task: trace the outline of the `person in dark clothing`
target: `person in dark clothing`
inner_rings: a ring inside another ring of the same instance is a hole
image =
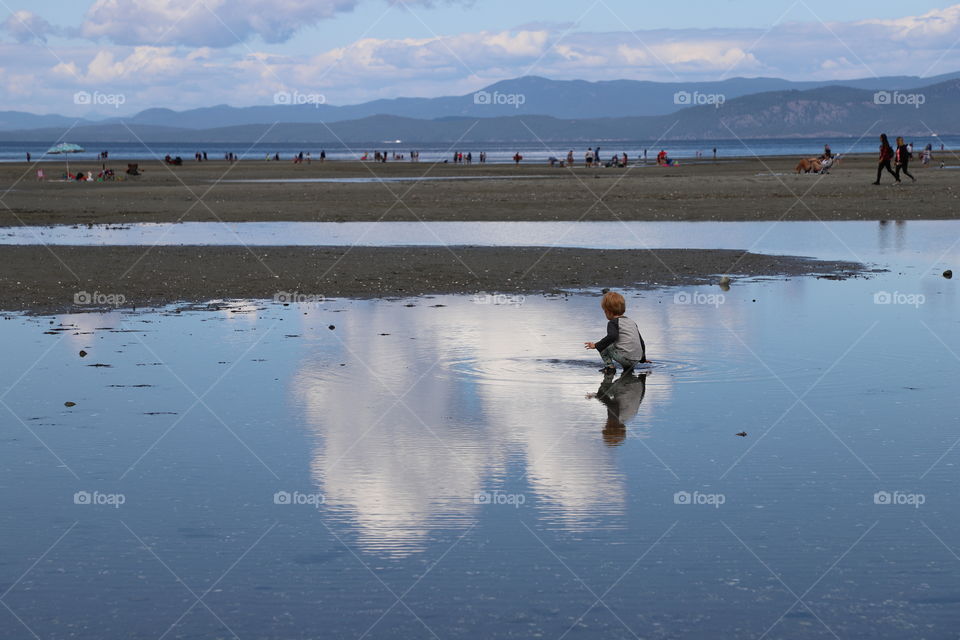
[[[912,158],[912,154],[905,143],[903,137],[897,137],[897,147],[895,153],[895,159],[896,175],[899,181],[901,171],[915,183],[917,179],[908,171],[909,161]]]
[[[894,171],[891,166],[891,162],[894,157],[894,151],[889,142],[887,135],[885,133],[880,136],[881,140],[879,161],[876,181],[872,184],[879,185],[883,170],[886,169],[895,179],[897,183],[901,182],[900,178]]]

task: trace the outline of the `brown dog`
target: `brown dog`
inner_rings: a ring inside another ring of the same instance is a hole
[[[822,164],[819,158],[804,158],[806,159],[801,159],[795,169],[797,174],[804,173],[809,173],[812,171],[818,174],[822,169]]]

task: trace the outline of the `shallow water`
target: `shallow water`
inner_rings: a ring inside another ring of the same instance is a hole
[[[582,341],[600,338],[605,324],[593,294],[545,297],[456,296],[389,301],[337,301],[292,307],[257,301],[225,303],[213,311],[180,309],[41,317],[5,316],[0,337],[6,365],[0,372],[0,479],[5,507],[0,514],[0,616],[7,637],[82,638],[237,637],[246,638],[636,638],[863,638],[952,637],[958,625],[960,530],[958,476],[960,426],[953,382],[960,371],[957,282],[938,275],[957,258],[955,224],[873,225],[873,243],[860,248],[892,269],[864,280],[737,281],[728,293],[713,287],[629,293],[629,313],[641,325],[652,362],[627,379],[605,381]]]
[[[796,221],[792,222],[378,222],[326,223],[300,222],[249,222],[245,223],[193,222],[173,224],[142,223],[117,225],[30,227],[26,226],[0,228],[0,244],[97,245],[351,246],[544,246],[610,249],[657,248],[748,249],[756,252],[777,253],[862,261],[872,257],[912,256],[943,254],[952,241],[960,239],[960,220],[888,222],[843,221],[839,222]]]

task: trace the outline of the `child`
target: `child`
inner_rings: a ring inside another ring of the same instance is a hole
[[[601,301],[601,306],[608,321],[607,334],[599,343],[585,342],[585,349],[597,349],[605,365],[600,371],[606,374],[616,372],[615,362],[619,362],[623,367],[625,371],[632,369],[636,364],[647,362],[645,355],[645,344],[636,323],[624,315],[626,307],[624,298],[620,293],[606,291]]]

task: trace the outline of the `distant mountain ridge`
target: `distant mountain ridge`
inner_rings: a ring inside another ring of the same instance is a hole
[[[774,78],[735,78],[711,82],[661,82],[622,80],[592,82],[581,80],[554,80],[531,76],[502,81],[470,94],[433,98],[397,98],[344,106],[325,104],[284,104],[244,107],[222,105],[179,111],[161,108],[147,109],[131,117],[94,120],[53,115],[44,116],[14,111],[0,112],[0,131],[124,122],[130,125],[146,125],[198,130],[255,124],[330,123],[356,120],[373,116],[394,116],[430,120],[461,117],[488,118],[537,115],[565,119],[586,119],[665,115],[677,112],[691,105],[682,101],[686,97],[721,95],[727,101],[754,94],[793,90],[801,91],[829,87],[844,87],[867,90],[906,91],[959,78],[960,72],[928,78],[901,76],[835,81],[796,82]]]
[[[960,134],[960,77],[930,86],[880,94],[870,89],[830,86],[804,90],[772,91],[727,100],[721,105],[691,106],[667,115],[573,119],[539,115],[515,115],[495,117],[456,116],[433,119],[380,115],[324,124],[311,123],[247,124],[214,127],[202,130],[149,124],[105,123],[76,126],[69,135],[73,141],[138,142],[242,143],[257,140],[264,142],[338,145],[342,142],[364,147],[398,139],[412,147],[424,143],[492,143],[581,141],[716,139],[807,137],[855,137],[887,131],[891,134],[919,136]],[[0,137],[7,141],[46,141],[59,139],[64,130],[56,127],[3,132]]]

